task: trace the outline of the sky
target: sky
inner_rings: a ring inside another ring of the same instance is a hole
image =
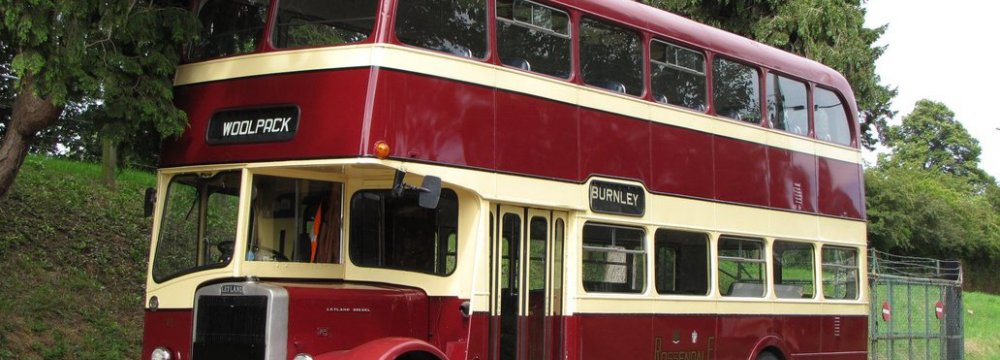
[[[877,71],[884,83],[899,89],[891,105],[897,114],[890,124],[899,124],[903,116],[908,115],[918,100],[927,99],[943,103],[955,113],[955,117],[979,142],[982,148],[980,167],[1000,180],[1000,124],[1000,38],[1000,0],[867,0],[866,27],[875,27],[888,23],[888,28],[878,44],[889,46],[877,63]],[[875,157],[867,153],[865,159],[870,161]]]

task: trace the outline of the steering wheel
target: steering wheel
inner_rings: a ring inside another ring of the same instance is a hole
[[[215,245],[220,253],[219,263],[227,263],[231,261],[235,248],[235,241],[223,241]]]
[[[258,246],[253,248],[253,253],[255,254],[254,259],[260,261],[276,261],[280,262],[289,261],[289,259],[283,254],[277,250],[266,247]]]

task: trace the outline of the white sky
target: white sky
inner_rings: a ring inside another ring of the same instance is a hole
[[[1000,38],[1000,0],[868,0],[867,5],[866,27],[873,27],[888,24],[888,29],[879,42],[889,47],[877,63],[877,70],[884,84],[897,87],[898,93],[891,107],[898,112],[891,124],[898,124],[904,116],[911,112],[916,101],[925,98],[943,103],[955,112],[955,117],[980,143],[982,150],[980,167],[1000,180],[1000,124]]]

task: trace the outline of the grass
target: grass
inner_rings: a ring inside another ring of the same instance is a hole
[[[965,341],[966,359],[973,360],[1000,360],[1000,335],[996,334],[1000,328],[1000,296],[981,293],[969,292],[963,294],[965,306],[964,310],[965,330]]]
[[[4,277],[0,284],[0,360],[17,359],[134,359],[139,357],[142,329],[142,300],[150,221],[142,216],[142,197],[144,189],[155,184],[155,177],[149,173],[126,171],[118,175],[118,191],[111,191],[100,185],[100,169],[99,165],[29,156],[24,164],[12,190],[0,203],[0,272]]]

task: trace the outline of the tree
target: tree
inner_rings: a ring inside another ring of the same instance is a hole
[[[946,173],[965,179],[972,185],[982,190],[987,185],[995,185],[994,180],[986,172],[979,168],[981,149],[977,140],[969,134],[962,124],[955,119],[954,114],[945,104],[928,100],[919,100],[911,113],[903,118],[900,125],[888,127],[886,135],[886,143],[892,150],[892,155],[880,158],[880,164],[884,166],[909,167]]]
[[[872,29],[864,28],[864,15],[863,0],[838,1],[828,0],[723,0],[715,1],[693,0],[645,0],[650,4],[764,43],[823,63],[842,73],[852,85],[861,114],[862,143],[871,150],[878,143],[889,118],[894,115],[889,106],[897,91],[883,84],[875,71],[875,61],[884,53],[884,48],[874,44],[885,31],[885,26]]]
[[[10,120],[0,146],[0,198],[7,193],[29,149],[39,132],[53,125],[68,104],[98,98],[106,108],[104,114],[124,125],[124,133],[142,127],[153,127],[162,135],[175,135],[183,131],[187,116],[172,104],[172,76],[179,57],[179,48],[197,33],[197,21],[182,3],[151,0],[0,0],[0,8],[4,9],[0,26],[0,38],[3,42],[2,51],[10,53],[9,70],[16,78],[11,91],[14,95]]]
[[[872,247],[894,252],[939,258],[958,258],[979,262],[1000,260],[1000,215],[986,197],[970,194],[970,188],[964,179],[950,174],[922,168],[892,167],[877,167],[866,171],[865,175],[869,228],[869,241]]]

